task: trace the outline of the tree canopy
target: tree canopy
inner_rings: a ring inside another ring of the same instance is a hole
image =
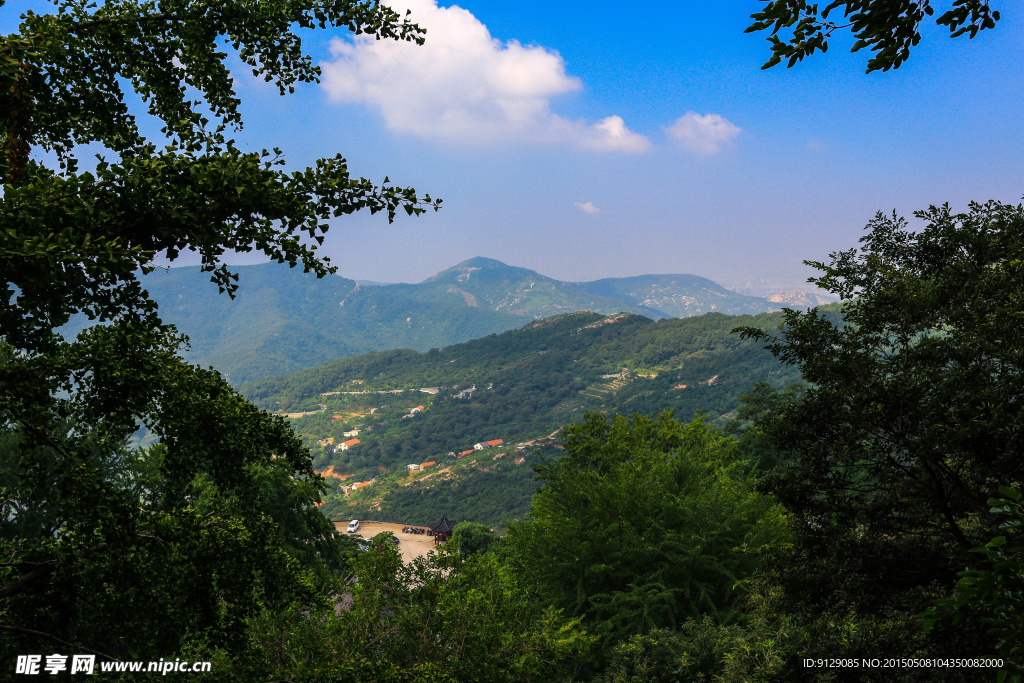
[[[229,45],[257,76],[276,83],[282,94],[319,76],[294,29],[340,27],[385,38],[422,41],[424,31],[377,3],[342,0],[257,4],[237,2],[108,2],[101,5],[59,1],[56,14],[25,13],[18,32],[4,37],[0,46],[0,175],[4,188],[0,227],[0,265],[5,275],[0,307],[0,325],[7,341],[18,348],[41,349],[55,328],[79,311],[101,319],[134,319],[153,314],[153,306],[138,285],[134,273],[151,271],[156,254],[173,260],[186,250],[195,251],[222,290],[233,291],[232,275],[219,258],[227,251],[260,251],[272,259],[324,275],[333,270],[302,237],[321,243],[328,219],[361,210],[416,213],[432,202],[412,191],[352,178],[342,156],[322,159],[302,171],[286,172],[282,150],[243,153],[225,133],[243,126],[226,61]],[[105,150],[90,171],[78,172],[78,151],[85,144]],[[140,114],[162,125],[160,140],[147,140],[137,119]],[[124,86],[129,86],[145,105],[145,112],[132,112]],[[56,169],[41,161],[54,158]]]
[[[243,126],[226,61],[228,50],[284,93],[319,76],[296,30],[335,27],[386,39],[423,41],[423,30],[378,3],[341,0],[265,3],[125,0],[102,3],[59,1],[53,14],[24,13],[18,31],[0,38],[0,352],[0,625],[3,657],[61,646],[113,658],[146,659],[180,651],[186,637],[220,647],[240,642],[246,620],[266,608],[324,604],[330,582],[343,575],[348,548],[316,507],[325,486],[312,469],[311,455],[283,420],[262,412],[231,389],[216,372],[188,366],[177,357],[184,340],[167,324],[136,278],[160,256],[172,261],[188,250],[197,253],[219,289],[233,292],[233,276],[221,259],[227,251],[255,251],[322,276],[334,269],[315,252],[331,219],[360,210],[418,213],[437,203],[410,190],[351,177],[343,157],[324,158],[304,170],[287,171],[282,151],[242,152],[226,134]],[[102,323],[66,342],[57,331],[76,312]],[[159,442],[142,448],[132,436],[142,424]],[[84,149],[101,152],[85,171],[78,160]],[[160,135],[148,140],[144,118],[160,126]]]
[[[698,420],[685,425],[664,414],[655,420],[639,416],[629,419],[590,413],[582,423],[568,426],[564,431],[565,458],[538,469],[543,484],[530,505],[531,520],[510,525],[506,551],[514,567],[519,565],[543,597],[603,635],[623,636],[681,624],[687,619],[707,613],[728,619],[733,585],[758,567],[762,551],[787,542],[788,528],[784,512],[771,498],[754,492],[742,477],[734,443]]]
[[[566,618],[560,611],[535,602],[529,584],[490,554],[469,555],[442,548],[405,565],[395,545],[384,540],[390,535],[380,534],[352,564],[354,581],[343,586],[345,593],[339,608],[332,607],[302,614],[299,609],[265,610],[253,619],[245,646],[215,651],[212,660],[223,681],[351,681],[361,683],[455,683],[459,681],[490,683],[573,680],[574,663],[586,659],[593,639],[583,631],[577,619]]]
[[[868,224],[861,248],[832,254],[830,263],[807,262],[823,273],[813,282],[843,297],[842,320],[829,320],[818,311],[788,311],[779,336],[747,327],[742,334],[760,340],[784,362],[799,367],[808,387],[796,401],[765,401],[782,407],[754,418],[758,430],[777,450],[774,469],[761,476],[759,488],[776,496],[794,516],[795,552],[777,565],[790,613],[810,622],[823,610],[835,610],[869,620],[897,618],[892,624],[917,627],[903,639],[907,649],[961,656],[1000,649],[1009,671],[1019,665],[1010,640],[986,637],[987,623],[1020,606],[1011,588],[972,590],[978,575],[994,583],[1019,560],[1020,524],[1006,526],[1000,517],[1013,505],[1005,499],[1024,478],[1024,445],[1022,441],[1024,352],[1019,333],[1024,317],[1024,207],[988,202],[958,214],[945,205],[916,213],[925,226],[914,232],[902,217],[879,214]],[[962,620],[955,626],[932,613],[932,628],[922,640],[922,621],[915,616],[937,599]],[[995,571],[980,568],[975,550],[995,559]],[[972,674],[966,671],[946,672],[952,681]],[[956,589],[956,574],[971,566],[965,578]],[[1011,619],[1005,628],[1020,629]]]
[[[1022,399],[1019,389],[1024,371],[1024,350],[1017,332],[1022,324],[1021,287],[1024,263],[1024,205],[972,204],[968,213],[954,214],[946,205],[917,213],[927,226],[914,233],[902,218],[879,214],[868,226],[862,249],[833,254],[831,264],[810,263],[824,273],[814,281],[845,299],[843,323],[828,321],[816,312],[787,312],[783,337],[773,340],[765,330],[746,328],[744,335],[768,341],[767,348],[785,362],[795,364],[811,387],[774,426],[776,436],[801,453],[800,464],[775,483],[788,507],[814,515],[827,514],[841,524],[876,530],[880,534],[926,534],[967,551],[985,538],[972,520],[988,515],[987,499],[997,494],[999,485],[1022,480]]]
[[[854,53],[866,47],[876,54],[867,61],[867,72],[899,68],[910,56],[910,52],[921,40],[920,25],[926,16],[934,16],[935,8],[930,0],[834,0],[819,11],[819,3],[809,3],[802,0],[764,0],[766,4],[762,11],[750,15],[755,21],[745,31],[750,32],[770,30],[768,38],[773,56],[761,67],[765,70],[787,59],[787,69],[818,51],[827,52],[829,40],[835,32],[849,28],[857,40],[851,49]],[[988,0],[953,0],[951,7],[936,18],[936,24],[948,28],[953,38],[965,35],[972,39],[982,30],[994,28],[1000,17],[999,12],[991,7]],[[843,13],[843,24],[829,18],[839,8]],[[789,34],[788,40],[779,37],[780,32]]]
[[[483,524],[472,522],[461,522],[456,527],[448,543],[453,547],[458,549],[460,553],[468,556],[489,551],[500,540],[490,528]]]

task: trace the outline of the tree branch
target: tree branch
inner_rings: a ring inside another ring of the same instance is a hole
[[[4,563],[0,566],[34,565],[36,568],[20,577],[14,581],[0,588],[0,597],[10,597],[6,594],[12,595],[21,590],[23,586],[45,573],[54,570],[59,560],[50,560],[44,563],[26,562],[15,563],[13,562]],[[79,552],[78,555],[83,555],[100,550],[104,550],[110,546],[107,542],[103,542],[97,545]],[[12,553],[12,561],[14,556]]]
[[[55,564],[43,564],[24,574],[14,581],[0,588],[0,597],[9,597],[15,594],[24,588],[24,586],[36,579],[54,570],[56,565]]]
[[[51,565],[55,565],[57,561],[55,560],[51,560],[46,562],[32,562],[28,561],[0,563],[0,566],[17,567],[25,567],[29,566],[36,567]]]
[[[0,630],[23,633],[41,636],[45,637],[67,646],[77,648],[84,651],[119,663],[121,660],[107,654],[87,648],[83,646],[66,641],[44,632],[18,627],[4,625],[0,625]]]
[[[109,25],[129,23],[135,23],[155,21],[183,21],[185,18],[175,15],[160,14],[160,15],[143,16],[131,18],[118,18],[118,19],[107,17],[89,21],[78,24],[70,29],[68,33],[74,33],[101,25]]]

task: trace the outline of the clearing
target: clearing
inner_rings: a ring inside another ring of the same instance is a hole
[[[432,536],[425,534],[411,534],[403,532],[403,528],[411,525],[374,521],[361,521],[359,531],[355,534],[368,539],[385,531],[392,532],[399,541],[399,548],[402,556],[403,562],[408,563],[419,557],[424,556],[436,547]],[[335,521],[335,527],[340,532],[345,533],[349,521]],[[417,528],[428,528],[421,526]]]

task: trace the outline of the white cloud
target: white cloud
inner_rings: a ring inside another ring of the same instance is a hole
[[[699,115],[691,110],[665,129],[667,136],[685,148],[703,154],[712,154],[718,152],[722,145],[730,143],[742,130],[718,114]]]
[[[585,148],[603,151],[640,152],[646,151],[650,146],[649,140],[644,136],[629,130],[622,118],[616,115],[605,118],[595,124],[580,131],[579,145]]]
[[[514,40],[504,43],[493,38],[486,27],[472,13],[459,7],[439,8],[434,0],[409,0],[388,5],[401,13],[408,7],[415,22],[427,29],[426,42],[421,47],[412,43],[358,36],[349,41],[333,40],[331,47],[335,60],[322,64],[322,85],[332,100],[366,104],[379,110],[390,129],[436,140],[484,144],[505,139],[568,144],[577,148],[616,152],[643,152],[651,145],[647,138],[628,129],[620,116],[610,116],[596,123],[566,120],[550,111],[550,98],[580,90],[581,82],[566,73],[564,60],[557,53],[540,46],[525,46]]]
[[[575,202],[574,205],[583,212],[587,214],[594,214],[599,213],[600,209],[594,206],[592,202],[587,202],[583,203]]]

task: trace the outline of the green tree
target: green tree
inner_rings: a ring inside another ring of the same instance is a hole
[[[470,557],[443,548],[409,564],[403,564],[395,544],[380,541],[358,557],[353,568],[354,582],[344,587],[339,606],[311,611],[299,602],[286,610],[267,610],[250,619],[246,646],[232,651],[220,650],[214,653],[214,668],[223,680],[357,681],[363,683],[422,681],[433,683],[465,681],[484,682],[511,682],[572,680],[573,661],[585,658],[593,639],[581,629],[578,620],[565,618],[559,611],[536,604],[527,583],[487,553]]]
[[[743,426],[760,424],[775,415],[783,408],[799,398],[806,389],[806,384],[802,382],[796,382],[789,385],[782,391],[777,391],[768,382],[755,382],[748,393],[739,396],[740,406],[736,411],[735,416],[736,424],[726,431],[742,431]]]
[[[788,312],[780,335],[744,328],[744,336],[762,340],[780,360],[798,366],[809,385],[805,394],[759,424],[759,429],[785,456],[776,469],[759,479],[759,488],[776,496],[793,513],[794,553],[779,555],[773,563],[786,594],[781,606],[795,622],[813,633],[817,614],[832,614],[851,623],[889,622],[894,644],[919,656],[972,657],[995,655],[983,616],[988,607],[1013,608],[1005,592],[973,595],[979,602],[960,612],[957,625],[939,619],[925,635],[918,614],[937,599],[950,605],[958,572],[978,564],[971,549],[985,544],[999,520],[988,500],[998,496],[1002,484],[1024,479],[1021,378],[1024,368],[1024,349],[1018,332],[1024,312],[1021,286],[1024,263],[1024,207],[989,202],[956,215],[946,206],[917,212],[925,227],[914,232],[898,217],[879,214],[868,226],[861,248],[832,254],[830,264],[808,263],[823,272],[814,282],[844,299],[842,320],[832,320],[818,311]],[[975,670],[930,671],[931,680],[973,680]],[[829,657],[852,651],[841,642],[815,637],[811,642],[834,643]]]
[[[978,657],[992,654],[994,633],[1004,654],[1020,626],[1012,587],[1016,550],[1004,551],[999,538],[982,549],[993,565],[963,573],[959,593],[951,597],[956,570],[974,563],[967,551],[985,538],[995,521],[984,501],[1004,484],[1021,482],[1021,343],[1015,329],[1020,328],[1023,208],[991,202],[954,215],[946,205],[915,214],[928,224],[915,234],[900,217],[877,214],[860,249],[831,255],[832,264],[808,263],[824,273],[813,281],[845,299],[842,321],[816,311],[805,314],[788,311],[779,337],[747,328],[743,336],[769,342],[767,348],[786,363],[798,367],[810,387],[804,398],[755,420],[754,427],[784,456],[759,484],[794,512],[795,552],[778,556],[773,563],[784,588],[777,615],[805,634],[804,656],[844,657],[863,651],[854,638],[830,638],[821,617],[850,628],[850,635],[889,634],[871,639],[917,657]],[[872,48],[866,71],[898,69],[921,39],[919,23],[935,13],[931,2],[837,0],[823,7],[801,1],[769,0],[747,32],[770,30],[771,57],[762,69],[787,60],[787,69],[818,50],[825,51],[834,32],[850,28],[856,39],[851,51]],[[1000,17],[987,0],[957,0],[935,21],[955,38],[993,28]],[[906,679],[964,681],[978,679],[976,669],[902,671]],[[916,613],[937,599],[938,605],[955,611],[961,621],[953,627],[932,610],[926,635]],[[845,24],[831,21],[828,14],[842,7]],[[981,613],[987,612],[994,629],[987,637]],[[780,680],[793,680],[783,667]]]
[[[1024,672],[1024,547],[1019,545],[1024,539],[1024,496],[1017,490],[1007,487],[1000,487],[1001,498],[990,498],[991,512],[1004,520],[997,527],[1003,533],[973,551],[985,557],[984,567],[977,569],[961,571],[956,592],[952,597],[938,600],[933,608],[926,612],[926,628],[931,629],[943,614],[953,614],[955,623],[966,615],[979,612],[982,623],[990,627],[987,634],[995,640],[995,647],[1000,656],[1005,658],[1003,674],[1010,681],[1019,683]]]
[[[877,54],[868,60],[867,72],[897,68],[909,58],[911,48],[917,45],[921,38],[919,27],[925,16],[934,16],[935,9],[930,0],[834,0],[819,11],[819,4],[796,0],[763,0],[767,3],[763,10],[750,15],[754,21],[745,32],[771,30],[768,38],[773,56],[761,67],[765,70],[787,59],[787,69],[819,50],[825,53],[828,49],[828,41],[836,31],[849,28],[857,40],[851,48],[852,53],[867,47]],[[953,38],[965,35],[973,39],[981,30],[994,28],[1000,17],[999,12],[991,8],[988,0],[955,0],[949,8],[936,19],[937,25],[946,26]],[[828,17],[837,9],[842,9],[844,24],[833,21]],[[790,33],[788,41],[783,41],[778,34],[784,30]]]
[[[125,382],[93,376],[77,385],[77,401],[34,407],[32,418],[9,419],[0,430],[0,494],[3,504],[0,547],[6,560],[0,570],[3,657],[62,645],[115,658],[149,659],[179,651],[189,636],[224,643],[239,642],[245,618],[266,605],[286,606],[295,600],[322,602],[324,588],[345,569],[345,548],[331,525],[314,507],[324,485],[313,473],[308,452],[283,419],[261,412],[233,391],[215,372],[186,366],[167,349],[161,358],[150,349],[151,370],[139,378],[155,387],[148,395],[135,393],[135,413],[161,440],[150,448],[129,447],[119,415],[103,416],[105,391],[125,391]],[[92,335],[108,340],[117,336],[103,327]]]
[[[708,614],[727,619],[734,598],[732,586],[759,566],[762,550],[788,542],[786,515],[772,499],[757,493],[741,478],[733,440],[716,433],[700,420],[685,425],[664,414],[654,420],[643,417],[608,419],[601,414],[588,414],[583,423],[567,427],[564,433],[565,458],[538,469],[544,484],[531,501],[531,521],[510,525],[505,556],[535,584],[542,599],[563,608],[601,635],[619,637],[682,624],[687,618]]]
[[[738,442],[739,452],[746,461],[750,472],[756,476],[773,471],[787,460],[789,454],[775,445],[764,433],[764,427],[787,406],[800,397],[806,389],[806,384],[802,382],[793,382],[780,392],[766,382],[755,382],[749,392],[739,396],[740,406],[734,413],[732,418],[723,425],[723,432],[734,436]]]
[[[224,134],[242,123],[226,65],[225,46],[284,93],[319,77],[295,30],[333,26],[386,38],[422,41],[422,30],[377,3],[340,0],[258,3],[163,0],[141,3],[128,0],[101,4],[60,1],[54,14],[24,13],[18,32],[0,38],[0,269],[0,544],[0,649],[4,656],[59,647],[141,660],[171,654],[193,639],[224,645],[239,642],[246,618],[266,607],[324,603],[326,583],[342,571],[347,550],[315,506],[325,487],[312,468],[309,454],[282,419],[259,412],[213,372],[187,366],[176,356],[185,341],[163,322],[136,275],[151,270],[158,254],[173,260],[186,250],[194,251],[221,290],[234,291],[233,277],[221,259],[226,250],[252,251],[323,276],[334,269],[315,254],[329,219],[361,210],[418,213],[434,203],[413,191],[351,178],[341,156],[319,160],[309,169],[287,172],[280,150],[244,153]],[[104,323],[67,342],[55,331],[77,312]],[[141,422],[160,443],[140,449],[129,440]],[[135,116],[148,117],[163,127],[158,141],[147,141]],[[77,157],[84,145],[103,152],[90,170],[80,171]],[[145,110],[128,106],[137,95]]]
[[[970,557],[969,550],[985,541],[985,522],[992,523],[987,501],[1003,483],[1024,480],[1024,406],[1019,388],[1024,367],[1024,349],[1018,333],[1024,314],[1021,286],[1024,264],[1024,207],[991,202],[956,215],[946,206],[917,213],[926,227],[912,233],[904,220],[879,214],[870,224],[861,249],[833,254],[831,264],[809,263],[824,272],[815,282],[846,300],[843,322],[829,321],[817,312],[787,312],[782,336],[774,337],[759,329],[743,329],[743,335],[767,341],[767,348],[785,362],[798,366],[810,386],[803,399],[792,404],[766,428],[775,443],[798,454],[793,465],[779,472],[767,486],[800,520],[807,537],[824,537],[841,529],[852,538],[852,546],[827,542],[821,550],[846,555],[863,544],[879,544],[893,561],[884,570],[891,588],[950,578]],[[898,561],[890,553],[907,554]]]
[[[221,44],[227,42],[257,75],[276,83],[283,94],[298,82],[317,81],[319,74],[293,29],[335,26],[385,37],[422,41],[422,31],[379,4],[349,0],[309,1],[255,6],[238,2],[109,2],[99,6],[61,1],[56,14],[25,13],[19,32],[4,37],[0,55],[3,209],[0,213],[0,265],[5,275],[0,321],[5,339],[19,349],[40,350],[53,343],[52,330],[78,311],[102,319],[152,320],[153,305],[138,285],[136,271],[150,272],[155,254],[174,260],[183,250],[195,250],[221,290],[234,291],[232,275],[219,259],[227,251],[260,251],[276,261],[298,264],[320,276],[334,271],[301,236],[321,243],[328,219],[361,210],[422,212],[416,192],[351,178],[344,158],[322,159],[303,171],[286,172],[281,150],[244,153],[223,135],[227,127],[240,128],[242,124]],[[128,106],[121,83],[129,83],[166,136],[155,144],[145,138]],[[100,159],[92,171],[79,173],[76,150],[87,144],[98,145],[114,157]],[[53,152],[59,168],[50,168],[31,156],[34,151]]]
[[[462,522],[456,526],[448,543],[462,554],[467,556],[479,553],[485,553],[492,549],[499,540],[498,536],[486,525],[472,522]]]

